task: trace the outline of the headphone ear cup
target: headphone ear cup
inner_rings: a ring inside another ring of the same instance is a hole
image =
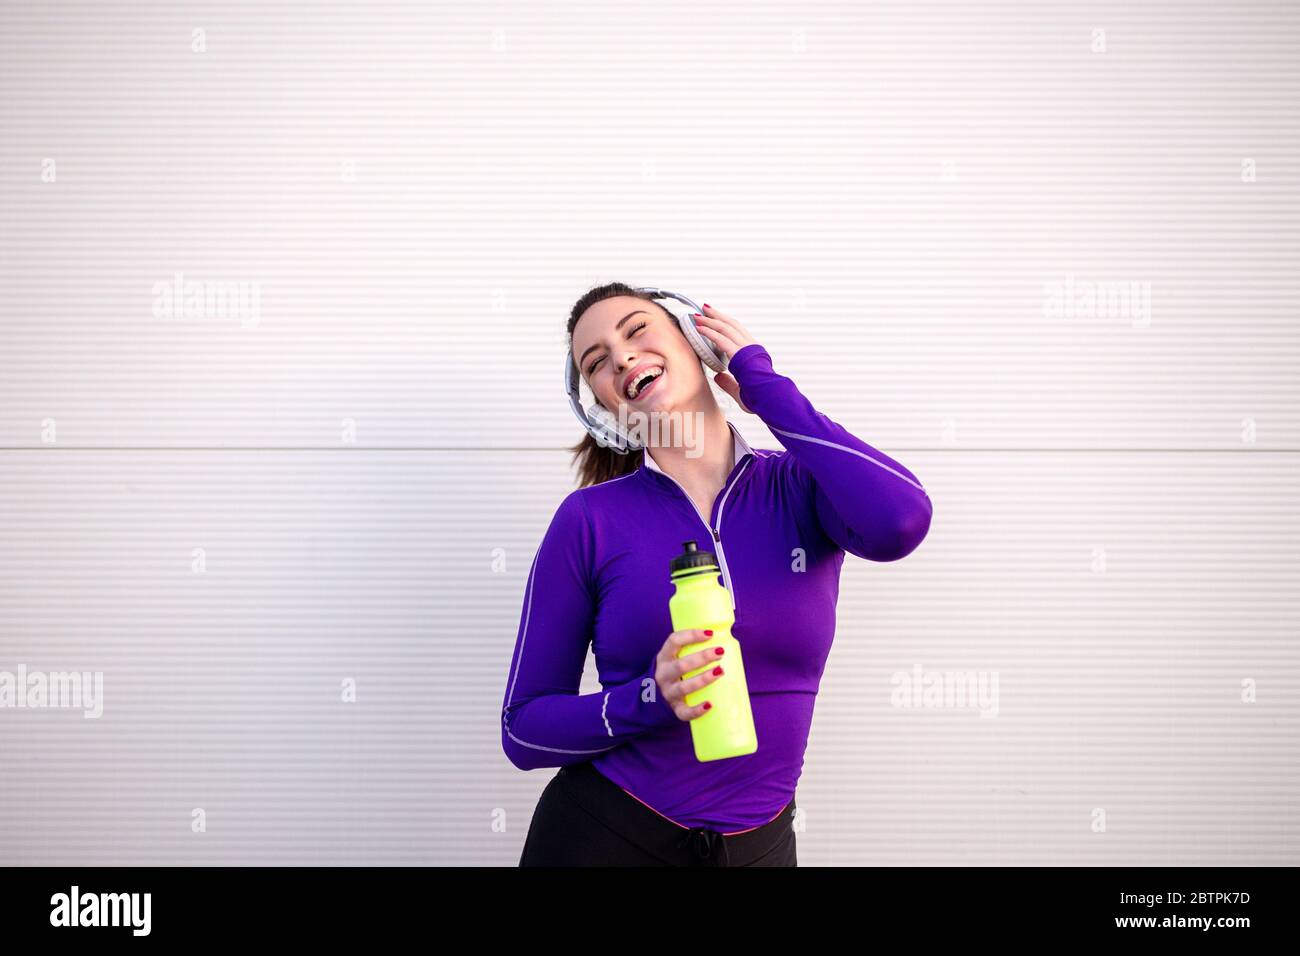
[[[682,320],[674,316],[674,320],[690,345],[705,366],[719,372],[726,371],[729,364],[726,356],[712,342],[701,334],[689,318]]]
[[[600,403],[595,403],[587,408],[587,416],[597,427],[601,431],[604,444],[624,453],[629,450],[639,450],[640,446],[628,437],[621,434],[618,429],[618,419],[613,413]]]

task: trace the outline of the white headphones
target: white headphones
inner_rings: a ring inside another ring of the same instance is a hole
[[[620,455],[640,450],[644,446],[619,430],[616,415],[597,401],[584,412],[580,395],[581,374],[571,354],[571,344],[566,348],[565,367],[565,389],[570,405],[579,421],[601,446],[611,448]],[[728,358],[699,332],[690,315],[678,316],[666,309],[704,365],[718,372],[727,371]],[[675,299],[687,305],[693,313],[702,313],[702,309],[686,296],[658,288],[642,287],[633,290],[654,299]]]

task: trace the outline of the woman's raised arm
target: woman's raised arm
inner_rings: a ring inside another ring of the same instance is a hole
[[[770,354],[758,343],[750,343],[730,357],[729,370],[738,384],[742,403],[760,417],[789,452],[797,469],[812,481],[818,520],[829,537],[848,553],[877,562],[895,561],[909,555],[928,534],[933,511],[930,498],[914,474],[895,460],[872,447],[817,410],[788,377],[775,372]]]

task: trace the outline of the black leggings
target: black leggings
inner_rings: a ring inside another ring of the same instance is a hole
[[[754,829],[728,836],[709,828],[687,828],[664,817],[623,790],[588,762],[562,767],[541,793],[518,865],[538,867],[607,866],[797,866],[795,832],[793,828],[794,798],[773,820]]]

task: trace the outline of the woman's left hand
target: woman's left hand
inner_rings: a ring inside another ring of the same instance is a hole
[[[706,302],[703,306],[705,311],[703,315],[697,314],[694,319],[697,330],[730,360],[735,353],[745,346],[756,342],[753,336],[738,321],[710,306]],[[740,408],[746,413],[753,414],[740,398],[740,387],[735,378],[727,372],[717,372],[715,376],[715,382],[736,401]]]

